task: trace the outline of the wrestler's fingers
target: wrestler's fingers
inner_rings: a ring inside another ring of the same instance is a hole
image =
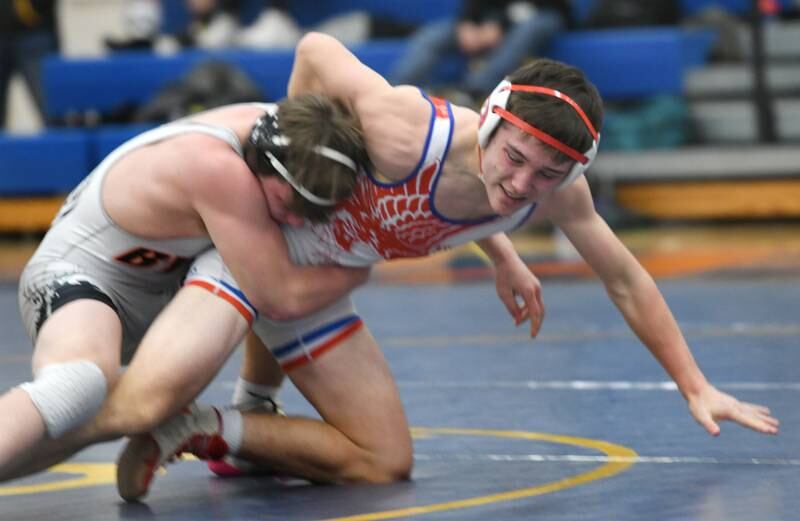
[[[731,415],[730,419],[744,426],[765,434],[777,434],[778,430],[776,425],[755,414],[745,408],[741,408],[734,411]]]
[[[748,402],[741,402],[743,406],[750,408],[760,413],[761,414],[768,415],[772,414],[769,408],[765,406]]]
[[[528,307],[528,317],[530,318],[531,322],[530,332],[531,338],[535,338],[538,334],[543,320],[545,311],[544,306],[539,295],[536,295]]]
[[[750,413],[761,421],[772,432],[776,433],[780,425],[780,421],[771,415],[771,411],[768,407],[743,401],[742,406],[751,412]]]
[[[720,428],[718,424],[714,419],[709,411],[704,409],[699,411],[695,415],[695,420],[712,436],[718,436],[720,433]]]
[[[521,310],[523,314],[522,323],[526,320],[530,319],[530,332],[531,338],[535,338],[539,331],[542,322],[544,311],[543,305],[541,299],[540,293],[534,290],[521,294],[517,294],[516,298],[519,302]]]
[[[522,312],[515,296],[512,292],[498,292],[498,296],[514,320],[516,327],[520,324],[523,319]]]

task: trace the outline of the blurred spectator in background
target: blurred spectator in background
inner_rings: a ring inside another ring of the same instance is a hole
[[[29,89],[37,108],[43,119],[45,118],[43,94],[41,84],[40,63],[43,56],[57,51],[58,47],[55,22],[54,0],[1,0],[0,5],[0,123],[5,129],[8,86],[13,74],[17,72],[21,73]]]
[[[238,29],[238,18],[239,2],[235,0],[183,0],[189,15],[189,23],[185,32],[179,35],[180,42],[184,47],[219,48],[231,45]]]
[[[289,0],[265,0],[263,10],[252,24],[242,28],[240,15],[242,8],[242,0],[184,0],[190,17],[190,22],[186,32],[179,38],[184,46],[207,48],[246,47],[264,48],[285,47],[293,47],[302,34],[297,24],[289,13]]]
[[[264,2],[264,6],[257,18],[238,33],[235,40],[235,44],[241,47],[258,49],[281,48],[290,48],[296,45],[303,33],[289,11],[290,0],[269,0]]]
[[[365,10],[349,10],[323,20],[312,27],[300,27],[291,12],[291,0],[265,0],[261,10],[252,22],[242,25],[241,15],[246,2],[239,0],[185,0],[191,19],[189,29],[180,42],[185,46],[195,46],[205,48],[234,47],[252,49],[293,48],[308,29],[332,35],[347,44],[356,44],[375,38],[406,37],[415,30],[415,26],[388,18],[377,16]]]
[[[161,4],[159,0],[126,0],[122,7],[122,16],[123,34],[119,37],[105,37],[106,47],[110,50],[125,50],[140,49],[149,50],[160,32],[161,18]]]
[[[202,61],[177,81],[171,82],[161,89],[156,96],[134,111],[133,120],[140,123],[150,122],[155,123],[163,123],[192,115],[196,113],[220,106],[247,102],[266,101],[264,94],[247,73],[234,64],[221,61],[210,60]]]
[[[469,60],[468,72],[455,87],[474,101],[482,98],[490,92],[508,72],[515,70],[525,58],[538,55],[555,34],[571,24],[569,0],[532,0],[528,1],[504,0],[465,0],[459,15],[455,20],[442,20],[423,26],[411,38],[408,48],[388,78],[392,84],[430,85],[432,74],[442,60],[452,53],[458,53]]]
[[[627,27],[636,27],[666,25],[677,25],[681,18],[681,6],[679,0],[662,0],[646,2],[641,0],[596,0],[582,26],[591,29],[597,29]]]
[[[221,49],[242,47],[263,49],[284,47],[292,48],[303,34],[288,10],[289,0],[264,0],[261,12],[251,24],[243,26],[242,21],[243,0],[182,0],[188,19],[186,27],[177,34],[162,34],[160,25],[162,5],[158,0],[127,0],[123,10],[123,22],[126,34],[119,40],[106,39],[107,47],[112,50],[153,49],[160,53],[169,54],[183,48]]]

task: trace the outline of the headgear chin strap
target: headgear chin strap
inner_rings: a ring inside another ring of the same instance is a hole
[[[267,163],[295,190],[304,198],[310,202],[322,206],[333,206],[337,204],[337,200],[318,196],[309,191],[298,182],[282,162],[286,149],[291,141],[288,137],[282,134],[279,127],[277,106],[267,110],[266,114],[257,120],[251,132],[249,139],[250,149],[258,154],[262,154]],[[356,162],[344,154],[327,146],[317,145],[312,148],[313,152],[345,166],[357,173],[358,169]],[[252,152],[248,152],[245,158],[252,169],[256,171],[257,158],[252,158]]]
[[[565,94],[557,90],[546,87],[513,84],[506,80],[502,80],[482,105],[477,139],[482,150],[487,146],[492,134],[500,123],[504,119],[527,133],[532,135],[573,159],[575,163],[571,169],[558,186],[559,190],[571,184],[587,170],[596,156],[600,136],[585,113],[575,101]],[[592,147],[587,151],[582,153],[526,122],[506,109],[509,97],[512,91],[519,91],[547,95],[555,97],[570,105],[578,114],[584,122],[592,137]]]

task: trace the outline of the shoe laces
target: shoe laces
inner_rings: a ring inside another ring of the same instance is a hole
[[[219,434],[206,434],[198,433],[193,435],[181,445],[180,445],[173,455],[168,458],[168,462],[173,462],[187,452],[202,460],[216,460],[221,459],[227,454],[228,450],[227,444]]]

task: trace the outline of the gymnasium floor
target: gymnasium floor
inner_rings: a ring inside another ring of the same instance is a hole
[[[221,479],[211,477],[202,462],[186,461],[158,476],[145,504],[126,505],[118,499],[113,482],[114,462],[121,445],[115,442],[86,450],[64,466],[38,476],[0,486],[0,520],[362,520],[394,519],[447,520],[680,520],[771,521],[800,519],[800,407],[800,345],[800,234],[796,225],[731,226],[711,231],[694,227],[627,232],[623,238],[657,278],[704,372],[720,388],[745,400],[768,405],[782,422],[780,436],[766,437],[726,423],[719,438],[710,438],[693,420],[665,374],[630,332],[596,280],[584,276],[586,269],[556,242],[537,236],[516,241],[536,272],[542,274],[547,316],[538,340],[531,342],[522,328],[516,331],[499,302],[481,259],[465,249],[422,263],[401,263],[376,270],[371,283],[356,293],[358,307],[383,347],[397,379],[414,432],[416,455],[413,481],[391,485],[326,487],[263,478]],[[6,388],[28,377],[30,349],[17,319],[14,272],[29,250],[17,246],[0,248],[0,263],[8,281],[0,285],[0,386]],[[206,392],[205,399],[220,403],[228,400],[236,374],[238,355]],[[281,397],[289,413],[314,414],[294,389],[286,388]]]

